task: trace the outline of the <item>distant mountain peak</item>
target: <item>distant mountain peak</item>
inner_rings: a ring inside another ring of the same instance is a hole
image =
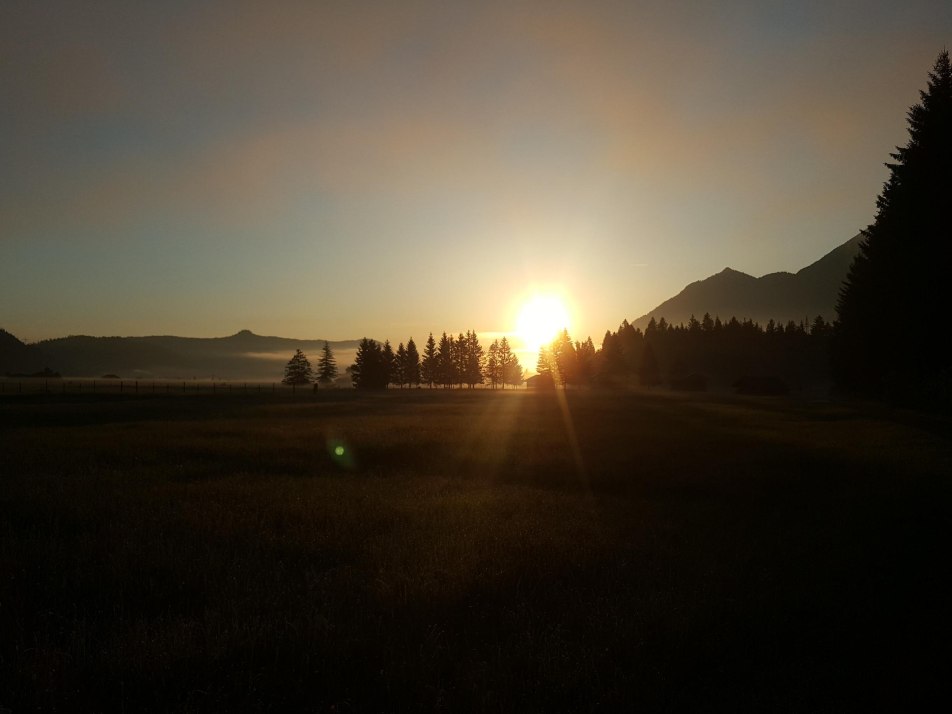
[[[643,329],[653,316],[656,320],[665,317],[670,324],[686,323],[692,314],[696,316],[707,313],[723,318],[752,319],[763,324],[772,319],[785,322],[789,320],[810,320],[820,314],[829,321],[836,319],[835,306],[840,287],[858,250],[863,237],[860,233],[795,274],[782,271],[770,273],[757,278],[727,266],[720,272],[689,284],[679,293],[635,321],[631,325]]]
[[[233,335],[233,337],[250,337],[257,336],[251,330],[243,329]]]

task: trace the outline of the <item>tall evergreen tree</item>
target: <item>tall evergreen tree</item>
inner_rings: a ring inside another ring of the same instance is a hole
[[[397,360],[388,338],[383,345],[381,356],[381,363],[385,379],[385,387],[394,381],[397,366]]]
[[[536,372],[541,376],[553,377],[554,360],[553,360],[548,347],[543,345],[540,348],[537,361]]]
[[[406,352],[405,378],[409,386],[418,386],[421,380],[420,367],[420,359],[417,347],[412,337],[407,341]]]
[[[355,388],[363,390],[385,390],[388,382],[388,371],[382,349],[378,343],[365,337],[360,341],[354,363],[350,368],[353,384]]]
[[[940,53],[929,75],[927,90],[920,92],[921,101],[907,112],[909,142],[891,155],[895,163],[886,163],[891,173],[877,201],[875,222],[864,231],[865,236],[842,289],[837,307],[838,319],[834,343],[834,373],[839,383],[851,391],[875,395],[915,392],[948,395],[952,381],[952,352],[937,348],[935,342],[940,326],[945,324],[952,307],[952,293],[947,289],[948,267],[952,261],[952,70],[948,51]],[[901,335],[888,336],[888,332],[901,326]]]
[[[522,384],[524,380],[524,371],[517,356],[512,350],[507,338],[505,336],[500,340],[499,351],[499,358],[502,374],[502,381],[503,389],[508,384],[516,387]]]
[[[590,336],[585,342],[575,342],[576,368],[576,381],[580,384],[586,385],[590,383],[594,374],[594,365],[596,350]]]
[[[310,363],[305,354],[298,348],[295,353],[288,362],[285,368],[282,383],[288,385],[299,385],[308,384],[312,381],[313,373]]]
[[[471,388],[484,382],[483,372],[484,360],[484,353],[475,331],[467,331],[462,347],[461,379]]]
[[[498,338],[491,343],[488,350],[485,365],[485,376],[492,389],[496,389],[497,385],[502,381],[502,366],[499,357],[500,344]]]
[[[563,329],[559,335],[553,341],[550,347],[551,362],[553,367],[553,376],[558,384],[564,387],[576,381],[577,364],[575,348],[567,329]]]
[[[431,331],[425,345],[421,366],[421,380],[431,388],[439,381],[438,358],[436,344]]]
[[[408,381],[407,376],[408,367],[407,360],[407,350],[401,341],[395,354],[394,369],[391,381],[396,384],[402,389]]]
[[[333,383],[338,375],[338,371],[333,353],[327,341],[325,341],[322,352],[317,364],[317,381],[321,384],[327,386]]]
[[[453,341],[451,354],[452,356],[452,383],[461,388],[465,380],[465,373],[467,346],[468,340],[464,333],[459,333],[455,341]]]
[[[453,339],[443,332],[440,339],[437,354],[437,368],[436,372],[437,382],[446,388],[453,384],[455,379],[454,352],[455,344]]]

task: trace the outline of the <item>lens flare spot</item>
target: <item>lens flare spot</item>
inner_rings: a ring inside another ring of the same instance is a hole
[[[339,445],[334,448],[334,452],[336,456],[340,457],[344,455],[345,454],[345,450],[343,446]]]

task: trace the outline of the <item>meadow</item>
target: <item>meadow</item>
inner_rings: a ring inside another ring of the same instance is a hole
[[[301,395],[79,394],[0,395],[0,707],[15,711],[615,711],[639,708],[650,711],[831,711],[919,707],[947,690],[950,632],[948,601],[952,427],[948,419],[864,405],[702,395],[395,390],[380,395],[343,391]]]

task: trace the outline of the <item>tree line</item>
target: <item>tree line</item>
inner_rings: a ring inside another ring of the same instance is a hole
[[[646,386],[666,384],[677,389],[705,389],[710,378],[733,384],[742,379],[770,377],[793,383],[822,382],[830,378],[828,351],[834,327],[821,316],[808,321],[780,323],[770,320],[765,326],[748,319],[742,320],[732,317],[726,321],[706,313],[701,320],[691,317],[687,324],[672,325],[663,318],[650,320],[644,331],[624,321],[615,332],[607,331],[593,361],[592,382],[607,386],[633,382]]]
[[[310,384],[330,386],[338,377],[338,370],[335,358],[328,342],[325,341],[317,366],[317,371],[313,370],[309,360],[302,350],[297,349],[285,367],[282,383],[294,386]]]
[[[523,370],[506,337],[494,340],[485,353],[475,331],[468,331],[455,337],[443,332],[438,342],[430,332],[421,357],[412,338],[405,345],[401,341],[395,353],[388,339],[382,344],[366,337],[361,340],[354,363],[349,369],[353,385],[357,389],[386,389],[390,384],[401,388],[421,386],[449,388],[487,384],[493,389],[520,385],[524,380]]]
[[[518,386],[524,382],[524,371],[507,338],[495,339],[485,352],[475,331],[468,331],[455,337],[443,332],[438,343],[431,332],[421,355],[412,336],[406,343],[400,342],[395,351],[388,339],[382,344],[365,336],[359,343],[354,363],[346,369],[355,388],[365,390],[379,390],[394,386],[401,388],[423,386],[449,388],[487,384],[493,389]],[[291,385],[318,384],[330,385],[337,378],[338,372],[330,345],[326,341],[316,371],[313,370],[305,354],[299,349],[286,364],[283,383]]]

